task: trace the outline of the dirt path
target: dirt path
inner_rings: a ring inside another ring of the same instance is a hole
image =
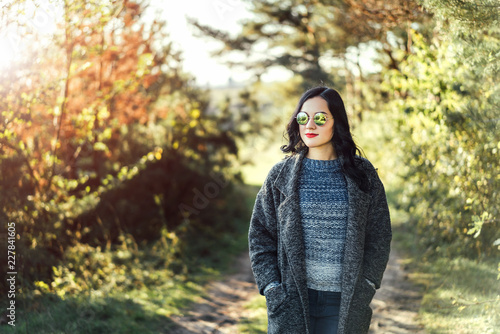
[[[179,326],[169,332],[173,334],[236,334],[238,321],[245,314],[243,304],[258,293],[252,274],[247,253],[243,253],[237,260],[237,272],[221,281],[213,282],[208,289],[208,296],[195,305],[183,316],[177,316],[172,319]],[[384,277],[381,289],[377,291],[372,306],[374,313],[369,334],[402,334],[411,333],[426,334],[417,324],[415,320],[420,303],[421,296],[418,289],[405,279],[406,274],[401,267],[399,254],[393,249]]]
[[[236,262],[236,273],[229,276],[224,280],[211,283],[208,289],[208,297],[204,298],[198,303],[194,305],[187,315],[172,318],[180,326],[168,333],[174,334],[206,334],[210,333],[217,334],[221,333],[226,334],[236,334],[238,322],[242,315],[243,309],[243,304],[258,293],[250,266],[250,262],[247,251],[239,256]]]
[[[417,325],[416,320],[417,313],[420,306],[421,296],[421,291],[405,278],[407,274],[403,269],[400,263],[401,259],[397,251],[393,248],[391,251],[389,262],[382,281],[381,287],[377,292],[372,302],[373,315],[371,324],[369,334],[399,334],[414,333],[423,334],[427,333]]]

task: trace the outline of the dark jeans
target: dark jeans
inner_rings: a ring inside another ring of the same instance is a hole
[[[310,321],[311,334],[336,334],[338,327],[340,304],[340,299],[341,293],[339,292],[317,291],[319,290],[308,289],[309,297]]]

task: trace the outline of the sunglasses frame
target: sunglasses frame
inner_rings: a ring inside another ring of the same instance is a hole
[[[328,117],[327,118],[326,113],[322,112],[316,112],[313,117],[314,123],[318,126],[322,126],[326,124],[329,119],[333,119],[333,117]],[[310,117],[306,112],[302,111],[298,113],[295,119],[299,125],[307,125],[310,119]],[[318,124],[316,121],[315,116],[317,115],[320,114],[325,115],[325,119],[326,119],[325,123],[321,124]],[[305,114],[307,115],[307,119],[306,123],[303,124],[299,123],[298,118],[300,114]]]

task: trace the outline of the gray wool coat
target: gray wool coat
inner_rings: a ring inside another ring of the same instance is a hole
[[[264,288],[271,282],[282,282],[278,286],[267,291],[266,297],[268,320],[268,334],[309,334],[309,310],[305,258],[305,253],[299,207],[298,182],[299,170],[307,151],[301,153],[286,157],[273,166],[257,195],[249,227],[249,253],[253,272],[259,291],[263,295]],[[360,334],[368,332],[372,311],[369,305],[381,282],[388,260],[392,235],[388,207],[384,188],[375,169],[369,161],[362,157],[362,165],[368,176],[370,183],[369,192],[365,193],[359,189],[353,180],[346,176],[348,192],[348,220],[342,278],[342,287],[338,334]]]

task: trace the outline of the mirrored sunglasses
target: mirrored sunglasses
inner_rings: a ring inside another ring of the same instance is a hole
[[[315,124],[319,126],[321,126],[325,124],[331,117],[327,117],[324,113],[319,112],[314,115],[313,119]],[[297,115],[296,119],[298,124],[301,125],[306,125],[309,121],[309,116],[307,113],[303,112],[299,112]]]

